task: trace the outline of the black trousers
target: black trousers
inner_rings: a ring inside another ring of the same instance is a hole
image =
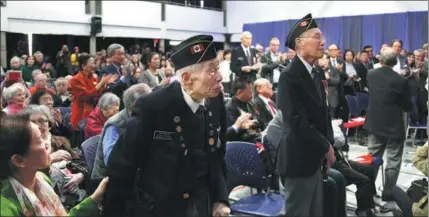
[[[324,215],[327,217],[343,217],[347,216],[346,211],[346,181],[343,175],[338,171],[334,169],[328,169],[328,179],[325,186],[327,191],[325,192],[324,199],[325,200]]]
[[[341,172],[345,179],[347,183],[346,185],[355,184],[357,188],[356,194],[357,206],[358,211],[368,210],[369,209],[374,208],[374,204],[373,195],[376,194],[375,181],[375,175],[374,168],[371,166],[352,161],[349,161],[350,167],[343,161],[337,161],[332,167],[337,170]]]
[[[403,190],[396,186],[392,188],[392,196],[394,200],[398,206],[401,210],[403,215],[403,217],[413,217],[412,209],[413,201],[409,197]]]

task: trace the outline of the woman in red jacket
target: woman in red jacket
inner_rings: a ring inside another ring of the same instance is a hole
[[[117,113],[118,113],[120,105],[120,98],[112,93],[108,92],[103,94],[99,100],[98,105],[92,112],[88,115],[85,129],[85,140],[93,136],[100,135],[103,129],[104,125],[109,118]]]
[[[117,75],[106,75],[102,77],[99,82],[93,75],[96,67],[94,58],[88,54],[83,53],[79,56],[80,70],[69,82],[70,88],[70,92],[73,97],[72,109],[70,121],[75,130],[78,130],[78,123],[82,120],[87,117],[97,104],[98,99],[105,89],[105,86],[111,83],[117,79]]]

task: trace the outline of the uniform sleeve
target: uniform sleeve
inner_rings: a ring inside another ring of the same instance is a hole
[[[115,144],[118,140],[119,136],[119,133],[117,129],[114,125],[111,125],[107,127],[105,131],[104,136],[102,143],[103,146],[104,162],[106,166],[111,152]]]
[[[330,143],[326,137],[320,133],[316,127],[309,122],[309,117],[303,101],[300,97],[302,89],[298,87],[300,80],[292,76],[290,72],[286,71],[281,74],[279,84],[278,96],[277,98],[279,107],[283,115],[283,124],[287,123],[290,127],[290,131],[294,133],[297,138],[303,142],[300,143],[308,147],[302,147],[303,149],[310,148],[320,156],[324,156],[328,151]]]
[[[144,153],[142,148],[144,140],[143,125],[138,117],[131,117],[126,124],[126,129],[125,133],[121,134],[109,157],[107,165],[109,181],[108,186],[103,202],[104,211],[103,212],[103,216],[110,216],[114,217],[119,216],[125,216],[127,204],[132,198],[132,193],[134,185],[136,172],[139,167],[142,163],[140,162]]]
[[[92,199],[88,197],[70,210],[68,214],[70,216],[88,216],[95,217],[100,216],[100,212],[98,208],[98,206]]]

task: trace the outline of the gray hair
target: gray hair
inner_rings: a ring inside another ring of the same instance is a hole
[[[413,53],[415,56],[417,52],[418,53],[424,54],[424,50],[422,49],[416,49]]]
[[[39,114],[44,115],[49,122],[51,127],[55,122],[50,109],[45,105],[38,105],[33,104],[26,106],[26,107],[18,113],[22,114],[31,115]]]
[[[40,72],[41,73],[43,72],[39,69],[36,69],[32,71],[32,77],[33,77]],[[37,77],[37,76],[36,75],[36,77]],[[34,77],[34,79],[35,79],[35,78]]]
[[[183,72],[188,71],[193,71],[200,68],[201,66],[201,64],[199,63],[195,64],[193,64],[185,67],[178,70],[176,70],[176,75],[179,82],[183,81],[181,76]]]
[[[423,49],[427,49],[428,47],[428,43],[425,43],[422,47]]]
[[[107,48],[107,56],[110,57],[114,55],[115,55],[116,51],[120,49],[124,49],[125,48],[121,45],[116,43],[112,44]]]
[[[46,79],[47,81],[47,76],[44,74],[40,74],[38,75],[33,79],[36,81],[43,79]]]
[[[268,79],[264,78],[258,78],[258,79],[254,81],[253,86],[253,91],[256,96],[257,92],[257,90],[256,92],[258,86],[261,86],[266,84],[270,84],[270,81]]]
[[[145,83],[141,83],[132,86],[125,91],[123,95],[123,99],[124,105],[127,110],[132,110],[134,107],[134,105],[138,98],[152,92],[151,88],[146,84]]]
[[[245,37],[252,37],[252,35],[249,31],[245,31],[241,33],[243,34],[240,35],[240,40],[241,40]]]
[[[7,103],[8,102],[13,98],[14,93],[15,93],[20,90],[21,91],[26,92],[26,89],[24,85],[20,83],[14,83],[14,84],[8,87],[4,90],[3,97]]]
[[[32,55],[34,56],[38,55],[42,55],[43,57],[43,53],[41,51],[37,51]]]
[[[101,109],[106,110],[112,108],[112,106],[119,105],[120,105],[120,98],[114,94],[109,92],[105,93],[104,93],[99,100],[98,105]]]
[[[68,85],[68,79],[67,79],[64,77],[60,77],[56,79],[55,84],[56,85],[62,83],[67,83]]]
[[[384,65],[391,67],[395,66],[397,63],[397,53],[390,47],[386,48],[381,51],[381,61],[383,64]]]
[[[18,61],[19,64],[21,64],[21,59],[17,56],[15,56],[11,58],[10,62],[11,66],[14,61]]]

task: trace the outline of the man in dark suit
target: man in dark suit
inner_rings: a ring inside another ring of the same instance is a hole
[[[374,68],[374,64],[378,63],[379,62],[377,58],[374,57],[373,48],[371,45],[366,45],[365,47],[364,45],[363,51],[365,51],[368,55],[368,67],[369,65],[368,69],[372,69]]]
[[[394,41],[393,39],[391,46],[393,49],[397,54],[397,62],[395,66],[393,66],[393,70],[397,72],[397,73],[407,77],[410,75],[410,70],[408,64],[407,57],[403,55],[400,54],[402,49],[403,44],[402,40],[395,39]]]
[[[256,75],[258,71],[261,67],[257,62],[256,57],[256,50],[251,48],[250,46],[252,42],[252,35],[249,31],[244,31],[240,37],[241,41],[241,45],[232,51],[231,62],[230,68],[236,75],[236,77],[242,77],[248,79],[252,82],[256,80]]]
[[[405,135],[403,112],[411,110],[411,94],[409,85],[406,79],[397,73],[392,69],[397,63],[397,53],[391,48],[384,48],[381,53],[381,61],[382,67],[370,71],[367,76],[369,92],[369,105],[364,128],[369,131],[368,144],[369,153],[378,157],[383,157],[385,149],[387,152],[387,164],[385,168],[386,176],[382,198],[385,202],[391,200],[391,190],[396,184],[401,166]]]
[[[273,92],[272,85],[269,80],[268,80],[264,78],[258,78],[254,83],[254,88],[253,92],[255,93],[253,100],[252,100],[254,105],[258,112],[258,118],[261,122],[261,129],[264,130],[268,124],[273,118],[273,117],[277,112],[277,107],[273,100],[271,99],[273,95]]]
[[[280,77],[277,101],[283,116],[283,121],[285,132],[290,132],[283,136],[277,155],[277,167],[281,176],[284,181],[286,206],[285,211],[286,216],[323,216],[323,178],[327,177],[325,170],[335,162],[334,150],[332,146],[333,142],[332,126],[330,119],[325,90],[321,78],[312,65],[323,55],[324,41],[323,33],[317,27],[315,20],[308,14],[293,26],[288,36],[286,45],[296,51],[297,55],[289,65],[282,73]],[[323,175],[321,169],[324,164]]]
[[[253,96],[252,89],[252,83],[248,79],[242,78],[237,78],[233,83],[233,91],[235,94],[229,102],[225,105],[227,113],[227,126],[233,126],[237,119],[242,115],[247,113],[251,114],[251,118],[254,122],[253,128],[249,129],[235,129],[235,133],[228,131],[228,141],[239,141],[254,142],[261,141],[261,121],[259,121],[258,116],[259,112],[251,101]]]
[[[286,66],[291,63],[294,58],[295,58],[296,54],[296,53],[293,49],[289,48],[288,47],[287,58],[284,64]]]
[[[318,60],[318,68],[322,74],[323,73],[324,73],[326,81],[327,81],[327,95],[330,113],[331,118],[335,118],[335,113],[337,108],[339,104],[339,99],[338,90],[340,83],[340,73],[336,67],[329,67],[329,59],[326,53],[325,55],[324,53],[323,57]]]
[[[269,52],[268,52],[264,55],[261,57],[261,61],[264,65],[262,67],[261,73],[261,77],[268,79],[273,85],[277,86],[280,74],[280,72],[284,67],[281,63],[281,55],[279,51],[278,53],[280,42],[278,38],[272,38],[270,42]]]
[[[170,57],[176,67],[176,74],[179,80],[138,100],[136,110],[139,115],[132,120],[125,133],[121,135],[109,158],[108,169],[109,184],[104,201],[104,216],[149,216],[154,217],[177,216],[227,216],[230,211],[228,207],[228,197],[224,171],[225,135],[225,111],[221,94],[221,76],[212,37],[208,35],[197,35],[184,41],[172,49]]]
[[[122,98],[123,92],[130,86],[137,83],[137,79],[136,81],[131,75],[129,70],[127,74],[122,74],[122,68],[124,63],[125,57],[125,51],[123,46],[119,44],[111,44],[107,49],[107,54],[110,59],[111,63],[102,69],[100,73],[101,77],[105,74],[116,74],[119,78],[114,82],[107,86],[107,91],[111,92],[118,96],[118,97]],[[124,109],[124,105],[122,99],[121,102],[120,109]]]
[[[344,60],[340,58],[340,50],[336,44],[333,44],[328,47],[329,62],[329,66],[330,68],[333,67],[337,68],[340,72],[341,71],[344,64]]]

